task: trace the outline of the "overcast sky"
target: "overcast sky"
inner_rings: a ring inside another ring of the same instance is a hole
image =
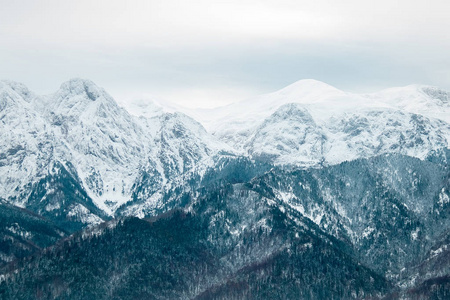
[[[216,1],[208,0],[173,1],[133,0],[76,1],[0,0],[0,78],[20,81],[39,94],[55,92],[62,82],[74,77],[91,79],[120,101],[136,98],[152,97],[173,101],[186,106],[210,107],[277,90],[297,80],[309,78],[320,80],[346,91],[369,92],[388,87],[417,83],[433,85],[450,90],[450,2],[442,0],[339,0],[310,0],[306,1],[274,0],[247,1],[243,0]]]

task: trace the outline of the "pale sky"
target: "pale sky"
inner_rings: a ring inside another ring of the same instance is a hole
[[[117,0],[79,0],[75,1],[53,0],[0,0],[0,78],[22,82],[39,95],[55,92],[62,82],[75,77],[88,78],[105,88],[111,95],[121,102],[137,98],[152,98],[169,100],[188,107],[213,107],[282,88],[300,79],[316,79],[347,91],[372,92],[384,88],[415,83],[434,85],[450,91],[450,1],[438,0],[339,0],[301,0],[219,1],[193,0],[189,1]]]

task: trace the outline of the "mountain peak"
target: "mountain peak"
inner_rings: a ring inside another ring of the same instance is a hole
[[[101,88],[96,85],[93,81],[86,79],[77,78],[73,78],[63,83],[60,87],[60,91],[64,91],[64,94],[77,95],[86,95],[89,100],[94,101],[98,99],[105,92]]]
[[[17,82],[9,80],[1,80],[0,83],[0,90],[7,88],[8,88],[15,92],[16,93],[27,102],[30,102],[31,100],[35,95],[22,83]]]
[[[270,118],[283,119],[281,120],[288,119],[294,117],[295,119],[302,120],[305,122],[310,122],[314,123],[312,116],[306,108],[300,104],[296,103],[289,103],[281,106],[274,112]]]
[[[108,115],[117,115],[120,108],[114,99],[102,88],[98,86],[90,80],[75,78],[63,83],[58,91],[47,98],[47,107],[46,109],[58,115],[71,116],[77,119],[84,115],[83,118],[90,119],[95,116],[105,117]]]
[[[320,93],[322,94],[328,92],[343,93],[342,91],[330,85],[320,81],[312,79],[303,79],[295,82],[276,92],[276,93],[291,94]]]

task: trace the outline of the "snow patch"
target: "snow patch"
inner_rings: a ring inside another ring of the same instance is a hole
[[[103,220],[94,214],[93,214],[84,206],[80,204],[75,204],[69,211],[67,215],[67,216],[72,218],[73,220],[86,224],[91,225],[95,225],[99,224],[103,222]]]
[[[362,234],[362,238],[366,238],[365,239],[369,237],[375,230],[375,228],[368,226],[370,227],[368,227],[364,230]]]

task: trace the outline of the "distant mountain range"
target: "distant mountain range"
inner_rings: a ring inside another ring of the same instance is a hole
[[[368,94],[347,93],[315,80],[301,80],[279,91],[223,107],[208,110],[167,107],[154,102],[127,105],[127,109],[120,106],[102,89],[89,80],[74,79],[62,84],[56,94],[38,96],[19,83],[0,81],[0,259],[0,295],[6,299],[360,299],[368,298],[445,299],[450,296],[450,93],[434,87],[415,85]]]

